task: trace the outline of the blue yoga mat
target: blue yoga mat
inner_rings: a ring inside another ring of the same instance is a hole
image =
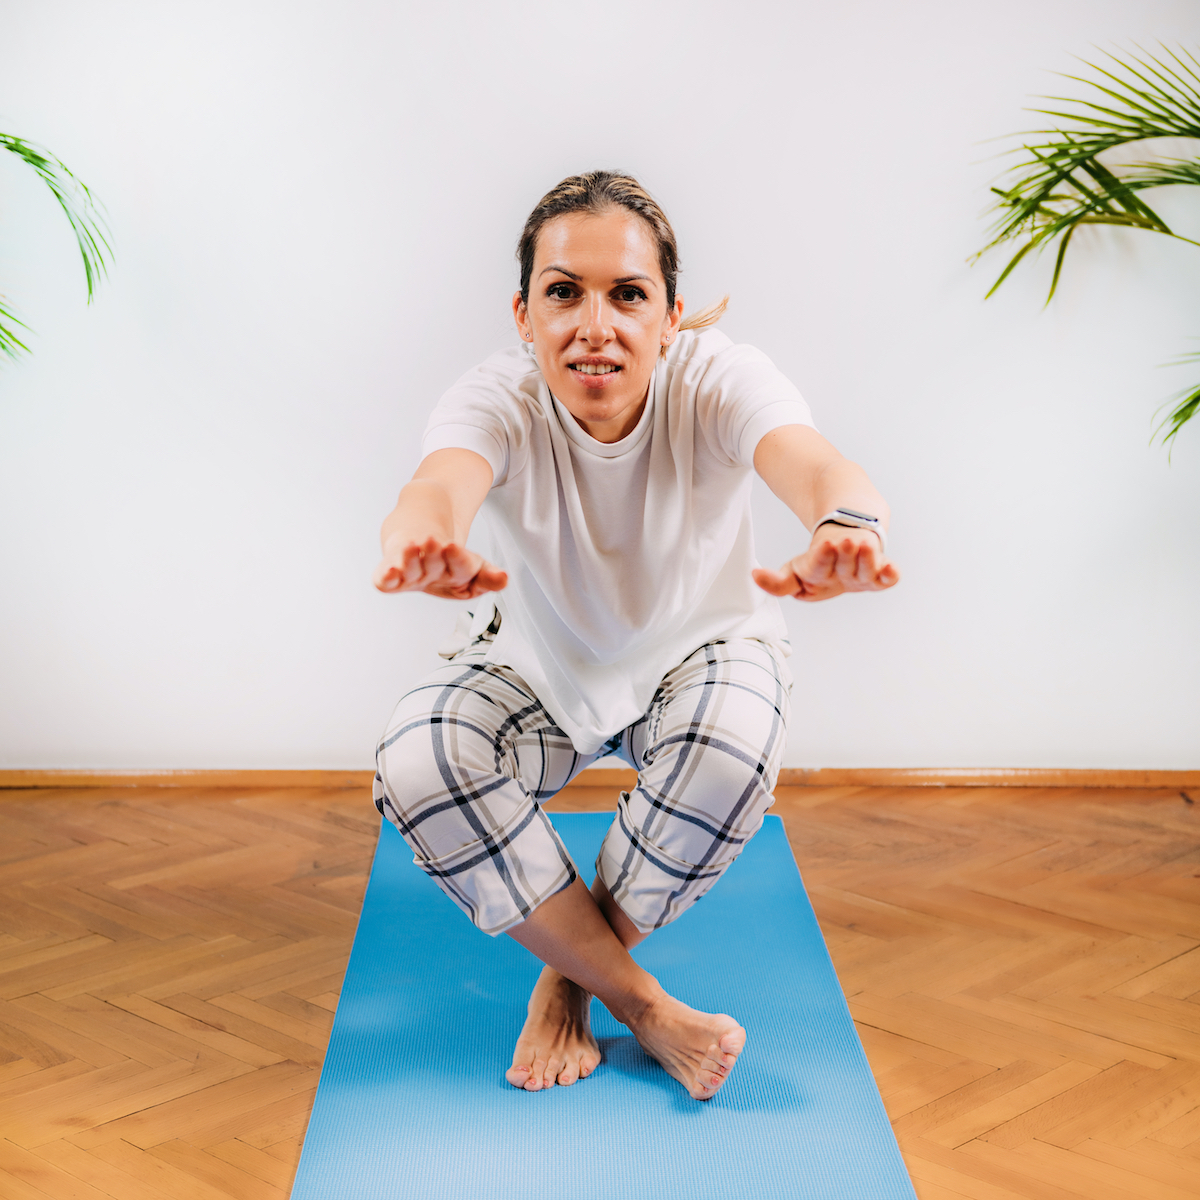
[[[503,1079],[541,963],[509,938],[481,935],[412,862],[410,850],[388,822],[384,823],[292,1194],[292,1200],[728,1200],[916,1200],[779,818],[772,816],[713,891],[672,925],[654,934],[634,954],[670,992],[697,1008],[734,1015],[749,1033],[747,1045],[728,1081],[712,1101],[696,1102],[639,1048],[631,1033],[594,1000],[591,1020],[605,1059],[592,1076],[569,1087],[526,1094]],[[611,816],[605,814],[555,814],[553,820],[586,880]]]

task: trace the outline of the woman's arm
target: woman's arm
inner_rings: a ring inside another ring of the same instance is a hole
[[[420,464],[411,481],[402,489],[395,509],[385,519],[381,532],[382,556],[372,580],[380,591],[422,591],[447,598],[466,599],[506,587],[507,575],[464,547],[472,523],[493,481],[492,469],[485,458],[466,449],[443,449],[430,454]]]
[[[844,458],[826,439],[808,426],[794,425],[774,429],[760,440],[754,455],[754,467],[774,492],[813,533],[809,548],[776,571],[760,569],[753,572],[756,583],[771,594],[812,601],[830,598],[846,591],[882,590],[899,582],[900,572],[883,553],[881,539],[871,530],[824,524],[813,530],[814,523],[837,508],[852,509],[877,517],[886,530],[890,515],[889,507],[860,466]]]

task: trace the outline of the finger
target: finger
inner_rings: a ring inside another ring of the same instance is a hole
[[[835,583],[840,591],[843,585],[837,583],[839,555],[837,545],[827,541],[811,547],[785,566],[791,570],[806,592],[818,591]]]
[[[815,582],[822,579],[832,579],[836,573],[839,556],[838,549],[832,541],[827,540],[815,547],[810,547],[807,552],[791,564],[797,575],[806,580]]]
[[[431,537],[422,545],[422,557],[425,570],[422,582],[425,588],[448,576],[453,577],[453,570],[450,559],[453,543],[443,544]]]
[[[864,587],[869,587],[875,584],[882,561],[882,556],[873,538],[860,546],[857,558],[855,577],[858,583]]]
[[[900,573],[897,567],[889,561],[886,561],[880,569],[876,578],[880,587],[890,587],[899,582],[900,577]]]
[[[770,594],[779,597],[795,595],[800,585],[798,579],[791,570],[771,570],[758,568],[752,571],[752,578],[759,587]]]
[[[834,569],[834,573],[844,586],[853,586],[856,576],[860,546],[854,539],[847,537],[842,539],[835,545],[836,561]]]
[[[463,587],[471,583],[484,563],[481,557],[454,543],[450,543],[445,548],[445,558],[448,571],[448,580],[454,587]]]
[[[874,587],[876,577],[880,572],[876,558],[875,547],[867,545],[858,546],[858,556],[854,565],[854,580],[860,588]]]
[[[878,548],[866,542],[850,538],[843,541],[839,549],[839,564],[838,575],[847,590],[858,591],[873,588],[876,571],[874,563]]]
[[[813,555],[811,550],[790,565],[797,578],[799,589],[795,594],[796,599],[811,601],[827,599],[840,594],[846,590],[846,585],[834,568],[837,562],[836,551],[828,556],[823,554]],[[804,566],[805,563],[811,564],[817,560],[817,566]]]
[[[386,592],[397,590],[401,584],[401,572],[400,568],[392,564],[381,562],[374,571],[372,581],[374,586],[379,590]]]
[[[508,578],[507,573],[489,563],[484,562],[472,582],[475,596],[490,591],[501,591],[507,586]]]
[[[454,583],[455,575],[449,574],[442,579],[436,589],[430,589],[434,594],[456,599],[472,599],[489,592],[500,591],[507,586],[508,574],[474,555],[481,564],[477,572],[471,577],[460,583]]]
[[[401,587],[412,588],[418,586],[423,576],[423,568],[420,548],[415,544],[407,545],[402,553],[401,568]]]

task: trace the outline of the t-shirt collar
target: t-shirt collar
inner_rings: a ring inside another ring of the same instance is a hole
[[[604,443],[594,438],[583,429],[567,409],[547,388],[560,424],[569,439],[580,448],[598,457],[613,458],[627,454],[636,449],[646,437],[651,429],[660,362],[656,365],[649,382],[646,403],[635,427],[625,437],[614,443]]]

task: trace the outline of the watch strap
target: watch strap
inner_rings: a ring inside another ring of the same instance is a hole
[[[882,550],[886,555],[887,547],[887,538],[882,524],[878,518],[854,510],[839,508],[822,517],[813,527],[814,536],[818,526],[828,523],[836,524],[846,527],[869,529],[878,535]]]

